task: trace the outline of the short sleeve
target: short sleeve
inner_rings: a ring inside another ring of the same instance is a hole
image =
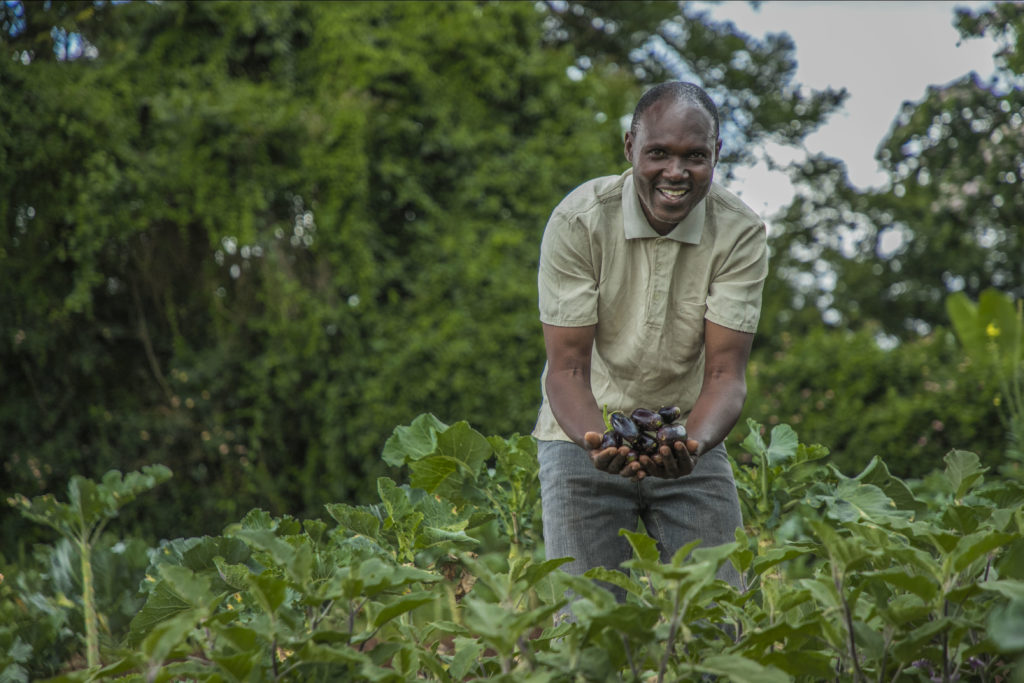
[[[567,327],[578,327],[596,324],[598,320],[598,275],[594,262],[592,246],[585,225],[577,218],[556,209],[549,220],[542,239],[538,277],[538,286],[540,321],[545,324]]]
[[[762,222],[742,233],[720,269],[711,280],[708,293],[706,319],[712,322],[738,331],[752,333],[756,331],[761,311],[762,293],[768,270],[767,230]]]

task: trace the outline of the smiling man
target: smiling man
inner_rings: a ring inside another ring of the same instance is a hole
[[[745,371],[760,312],[762,287],[768,271],[764,221],[736,197],[713,182],[722,143],[716,105],[698,85],[671,81],[648,90],[638,102],[623,150],[632,167],[620,175],[593,179],[576,188],[555,208],[544,231],[539,268],[539,307],[548,359],[542,378],[542,402],[534,434],[538,441],[546,552],[549,558],[574,557],[563,569],[578,575],[597,565],[616,570],[632,553],[619,528],[636,529],[638,518],[657,542],[664,562],[679,548],[698,538],[706,546],[730,542],[743,519],[723,441],[738,419],[746,396]],[[634,460],[626,447],[600,449],[604,410],[623,410],[680,406],[689,438]],[[727,564],[719,576],[738,586],[737,571]]]

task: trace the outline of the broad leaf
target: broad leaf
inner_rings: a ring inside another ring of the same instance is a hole
[[[380,523],[376,516],[364,508],[341,503],[332,503],[324,505],[329,515],[338,522],[341,528],[352,533],[376,539],[380,529]]]
[[[945,475],[951,484],[956,499],[962,499],[971,488],[982,480],[983,475],[989,468],[980,466],[980,460],[976,454],[969,451],[953,450],[944,457],[946,464]]]
[[[789,675],[773,667],[768,667],[739,655],[715,654],[704,659],[694,668],[701,673],[724,677],[733,683],[787,683],[791,680]]]
[[[385,443],[382,453],[382,459],[390,465],[398,467],[410,462],[418,460],[431,454],[437,449],[437,433],[448,427],[431,413],[420,414],[409,426],[400,426],[395,428],[392,434]]]
[[[420,606],[436,600],[436,595],[431,591],[424,590],[407,594],[388,602],[374,617],[373,624],[375,628],[379,628],[384,624],[398,616],[406,613]]]
[[[772,429],[770,438],[770,442],[766,454],[768,464],[773,465],[792,459],[797,452],[798,446],[798,438],[796,433],[789,425],[783,424],[779,424]]]

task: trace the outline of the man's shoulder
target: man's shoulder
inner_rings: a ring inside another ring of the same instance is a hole
[[[568,193],[554,210],[567,218],[571,218],[589,214],[602,215],[607,211],[621,206],[621,197],[623,184],[628,172],[623,174],[597,177],[589,180],[581,184]]]
[[[719,219],[731,222],[735,221],[747,225],[751,224],[760,225],[764,223],[763,218],[739,197],[716,182],[712,186],[708,196],[709,203],[713,205]]]

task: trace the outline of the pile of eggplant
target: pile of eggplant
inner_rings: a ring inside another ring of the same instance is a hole
[[[685,427],[674,422],[682,415],[678,406],[667,406],[654,410],[639,408],[627,416],[624,412],[616,411],[609,414],[606,421],[608,428],[598,449],[617,448],[624,445],[630,448],[628,459],[633,460],[639,455],[655,455],[663,444],[671,449],[676,441],[687,442],[687,433]]]

